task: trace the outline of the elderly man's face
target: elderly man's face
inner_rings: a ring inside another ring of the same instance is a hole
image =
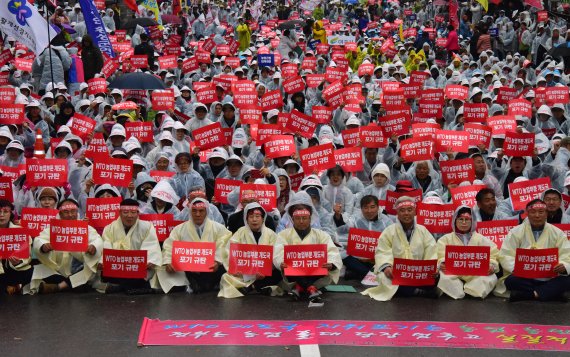
[[[416,210],[415,207],[411,206],[406,206],[408,207],[402,207],[397,210],[397,215],[398,219],[402,225],[409,225],[413,223],[416,214]]]
[[[532,208],[528,210],[528,218],[531,225],[531,226],[535,227],[539,227],[544,226],[547,220],[547,209],[545,208]]]
[[[207,216],[207,210],[206,208],[192,207],[191,212],[192,221],[197,225],[199,226],[203,224]]]

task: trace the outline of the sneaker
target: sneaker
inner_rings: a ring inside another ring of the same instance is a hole
[[[315,296],[313,297],[309,297],[309,300],[311,304],[324,304],[324,301],[321,296]]]
[[[314,298],[319,297],[323,293],[314,286],[310,286],[307,289],[308,294],[309,292],[309,300],[310,300]]]

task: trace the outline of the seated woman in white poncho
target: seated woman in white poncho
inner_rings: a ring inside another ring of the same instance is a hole
[[[108,283],[105,290],[106,293],[125,291],[129,294],[135,294],[152,293],[151,287],[159,287],[150,285],[155,275],[155,267],[161,266],[162,256],[160,247],[155,228],[151,222],[139,220],[139,204],[137,200],[131,199],[126,199],[121,202],[119,213],[120,217],[104,228],[102,236],[104,244],[104,248],[122,250],[143,250],[147,251],[147,269],[148,273],[146,279],[134,279],[108,278],[102,277],[102,282]]]
[[[244,209],[244,220],[245,226],[241,227],[230,239],[225,249],[224,264],[225,269],[229,271],[229,260],[230,248],[232,243],[245,244],[254,244],[274,246],[277,239],[276,233],[264,225],[267,215],[266,211],[257,203],[248,203]],[[282,280],[281,272],[277,268],[272,265],[272,276],[264,276],[260,274],[253,276],[248,276],[240,274],[233,275],[225,272],[221,279],[220,290],[218,297],[234,298],[243,296],[254,290],[265,295],[271,295],[274,289]]]
[[[189,285],[194,293],[209,291],[216,289],[225,270],[222,264],[225,246],[231,236],[231,232],[222,225],[208,218],[210,213],[208,201],[202,198],[196,198],[189,204],[190,212],[190,218],[188,222],[181,224],[174,228],[163,244],[163,264],[166,269],[158,271],[158,277],[161,288],[167,293],[175,286],[185,286]],[[207,273],[189,272],[176,272],[172,265],[172,247],[174,241],[197,242],[214,242],[216,247],[215,256],[215,264],[211,267],[212,271]]]
[[[294,283],[290,293],[295,300],[300,299],[302,295],[307,295],[312,302],[319,302],[321,293],[319,288],[324,287],[333,282],[337,284],[342,263],[339,250],[329,235],[323,231],[311,227],[312,216],[315,211],[312,202],[311,198],[306,192],[302,191],[295,194],[289,203],[286,210],[292,218],[293,226],[280,232],[277,239],[274,250],[274,265],[283,272],[287,266],[284,262],[284,245],[326,244],[327,248],[327,261],[322,267],[328,269],[328,274],[323,276],[296,276],[284,277],[285,283]]]
[[[453,219],[453,233],[446,234],[437,241],[438,261],[440,273],[440,278],[438,284],[438,288],[451,297],[455,299],[462,299],[467,294],[474,297],[484,298],[495,289],[497,281],[496,273],[499,273],[498,252],[496,244],[490,240],[475,231],[476,225],[473,215],[472,209],[466,206],[459,206],[455,212]],[[490,246],[490,266],[487,276],[465,276],[447,275],[446,270],[445,260],[446,252],[446,245],[465,246]]]

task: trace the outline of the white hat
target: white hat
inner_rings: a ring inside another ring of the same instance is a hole
[[[159,141],[167,140],[173,143],[174,143],[174,139],[172,135],[169,131],[163,131],[160,136],[159,139]]]
[[[476,95],[483,92],[482,91],[480,88],[476,87],[475,87],[472,92],[470,96],[470,100],[471,99]]]
[[[177,204],[180,199],[172,187],[167,180],[162,180],[151,190],[151,197],[159,199],[165,202],[173,204]]]
[[[119,95],[123,96],[123,94],[121,90],[119,89],[115,89],[117,88],[113,89],[111,92],[111,95],[115,94],[119,94]]]
[[[515,179],[513,182],[514,183],[516,183],[525,181],[529,181],[529,179],[523,176],[520,176],[516,178]]]
[[[537,114],[544,114],[549,116],[552,117],[552,112],[549,106],[545,105],[541,105],[539,109],[537,110]]]
[[[126,138],[126,131],[124,127],[120,124],[115,124],[112,128],[110,136],[121,136],[125,138]]]
[[[226,150],[225,149],[215,148],[208,156],[208,160],[214,158],[221,158],[225,161],[229,160],[228,159],[228,155]]]
[[[381,174],[385,176],[388,180],[388,183],[391,179],[391,176],[389,167],[384,163],[379,163],[373,168],[371,176],[372,178],[378,174]]]
[[[6,146],[6,150],[11,149],[16,149],[21,151],[24,152],[25,150],[21,142],[17,140],[13,140]]]
[[[272,79],[281,79],[282,77],[281,78],[281,74],[280,72],[276,72],[273,76]]]
[[[7,126],[4,126],[0,127],[0,137],[5,137],[9,139],[10,141],[14,140],[12,135],[8,127]]]
[[[356,125],[360,126],[361,124],[361,122],[359,118],[355,115],[351,115],[347,121],[346,124],[346,126],[352,125]]]
[[[71,133],[71,132],[70,128],[66,125],[62,125],[62,127],[61,125],[57,131],[57,134],[66,133]]]
[[[274,116],[278,116],[279,112],[279,110],[275,109],[273,109],[268,111],[267,116],[268,119],[274,117]]]

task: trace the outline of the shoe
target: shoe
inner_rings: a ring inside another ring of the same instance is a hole
[[[244,294],[244,296],[249,294],[253,289],[251,286],[247,286],[249,287],[238,288],[238,290],[243,296]]]
[[[122,292],[124,289],[121,285],[109,283],[106,288],[105,291],[106,294],[110,294]]]
[[[126,292],[127,295],[141,295],[152,294],[155,292],[150,288],[136,288],[132,289],[127,289]]]
[[[56,293],[60,291],[59,285],[57,284],[49,284],[42,282],[39,287],[39,293],[42,294],[49,294]]]
[[[8,295],[20,295],[22,291],[22,285],[20,284],[13,286],[7,286],[6,291]]]
[[[431,299],[435,299],[439,298],[439,295],[436,288],[435,288],[427,290],[419,289],[418,296]]]
[[[262,287],[264,288],[257,289],[258,293],[265,296],[271,296],[272,292],[272,291],[271,287]]]
[[[533,298],[533,294],[525,292],[513,290],[513,291],[510,292],[509,302],[515,302],[528,300],[532,300]]]
[[[321,296],[316,296],[312,297],[309,297],[309,299],[310,303],[315,304],[324,304],[324,301]]]
[[[307,289],[308,294],[309,292],[309,300],[313,300],[312,299],[320,296],[321,294],[322,296],[322,292],[319,290],[314,286],[309,286]]]
[[[292,298],[293,301],[299,301],[301,299],[301,295],[299,291],[297,289],[293,289],[289,294]]]

